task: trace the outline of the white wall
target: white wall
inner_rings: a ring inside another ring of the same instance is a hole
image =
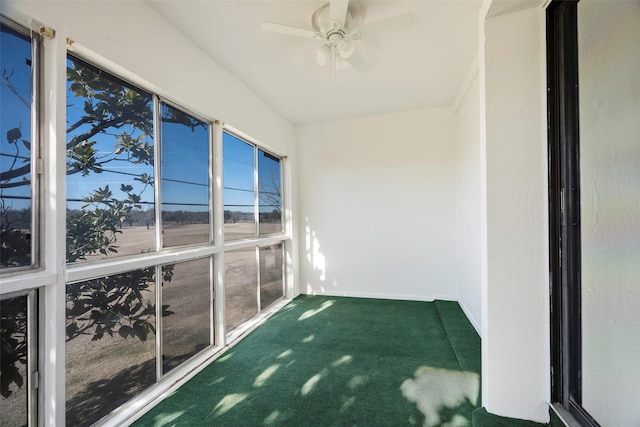
[[[481,332],[481,188],[480,111],[478,71],[478,63],[474,62],[469,70],[468,79],[462,87],[464,95],[455,114],[455,182],[456,192],[455,211],[456,281],[458,289],[458,301],[477,331]]]
[[[484,95],[485,134],[481,134],[483,151],[486,156],[485,197],[486,212],[483,216],[483,238],[482,353],[483,403],[490,412],[513,417],[544,421],[548,420],[549,379],[548,231],[547,194],[545,28],[545,11],[541,6],[531,9],[480,21],[487,42],[481,45],[481,91]]]
[[[453,117],[450,109],[414,111],[319,124],[303,125],[298,128],[300,249],[301,293],[426,300],[436,298],[453,299],[457,297],[454,235],[455,221],[455,155]]]
[[[638,403],[640,393],[640,327],[640,185],[640,122],[637,117],[640,109],[640,2],[621,2],[581,1],[578,6],[578,15],[580,140],[582,305],[582,405],[599,423],[606,426],[640,426]]]

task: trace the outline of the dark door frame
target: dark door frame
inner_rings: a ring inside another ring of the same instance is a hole
[[[581,338],[581,253],[580,208],[579,131],[579,103],[577,8],[578,0],[554,0],[547,9],[547,56],[549,200],[551,331],[551,391],[552,403],[558,404],[584,426],[599,426],[582,406],[581,363],[582,359]]]

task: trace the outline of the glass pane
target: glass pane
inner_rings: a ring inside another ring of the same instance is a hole
[[[283,243],[277,244],[260,248],[260,307],[263,310],[277,300],[283,296]]]
[[[162,328],[163,372],[166,373],[182,362],[210,345],[211,302],[210,281],[210,260],[207,258],[163,267],[163,285],[162,290],[163,312]]]
[[[163,246],[165,247],[207,242],[210,240],[209,225],[209,125],[165,104],[162,104],[161,147],[162,169],[162,200]]]
[[[10,29],[4,25],[0,25],[0,64],[2,64],[3,81],[0,85],[0,172],[0,268],[24,266],[32,265],[31,238],[32,230],[31,217],[31,146],[32,142],[31,127],[31,112],[32,86],[31,82],[32,62],[31,42],[29,38]]]
[[[258,188],[259,194],[259,225],[260,235],[278,233],[282,231],[282,217],[281,212],[282,208],[281,185],[281,166],[280,159],[261,150],[258,150],[258,180],[259,184]]]
[[[2,299],[0,305],[0,426],[26,426],[28,421],[27,363],[28,354],[27,320],[28,318],[27,295],[13,298]]]
[[[129,85],[102,71],[70,57],[67,66],[67,262],[77,262],[145,252],[154,249],[153,130],[153,105],[151,96]]]
[[[155,323],[155,268],[152,267],[68,285],[66,299],[66,415],[67,425],[89,425],[107,414],[155,382],[156,368]]]
[[[224,224],[225,240],[235,240],[250,237],[255,237],[255,206],[254,173],[254,147],[247,143],[227,133],[223,133],[223,175],[224,189],[223,193],[224,201]]]
[[[250,247],[246,248],[225,252],[225,297],[226,329],[228,333],[246,321],[250,319],[258,313],[257,296],[257,268],[256,251],[255,247]]]
[[[586,0],[578,4],[580,147],[581,239],[582,285],[582,406],[603,426],[640,426],[640,411],[637,404],[640,393],[640,327],[640,162],[640,83],[640,3],[636,1],[603,2]]]

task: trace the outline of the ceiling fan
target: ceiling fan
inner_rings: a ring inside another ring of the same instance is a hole
[[[313,29],[307,29],[269,22],[262,22],[261,30],[287,35],[308,38],[323,41],[324,49],[316,53],[316,61],[322,65],[326,62],[327,52],[329,57],[330,77],[333,84],[336,80],[336,72],[340,67],[340,63],[346,62],[362,73],[369,68],[369,64],[356,52],[355,40],[383,31],[406,28],[411,24],[411,13],[405,14],[362,25],[365,11],[358,0],[331,0],[321,4],[313,13],[311,17],[311,24]]]

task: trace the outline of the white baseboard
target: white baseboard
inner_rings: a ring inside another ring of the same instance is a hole
[[[454,297],[450,295],[437,295],[433,296],[425,295],[378,293],[356,292],[351,292],[347,291],[343,292],[302,292],[301,294],[307,295],[322,296],[350,297],[359,298],[387,299],[392,300],[399,300],[418,301],[431,302],[437,299],[451,301],[455,301]]]

